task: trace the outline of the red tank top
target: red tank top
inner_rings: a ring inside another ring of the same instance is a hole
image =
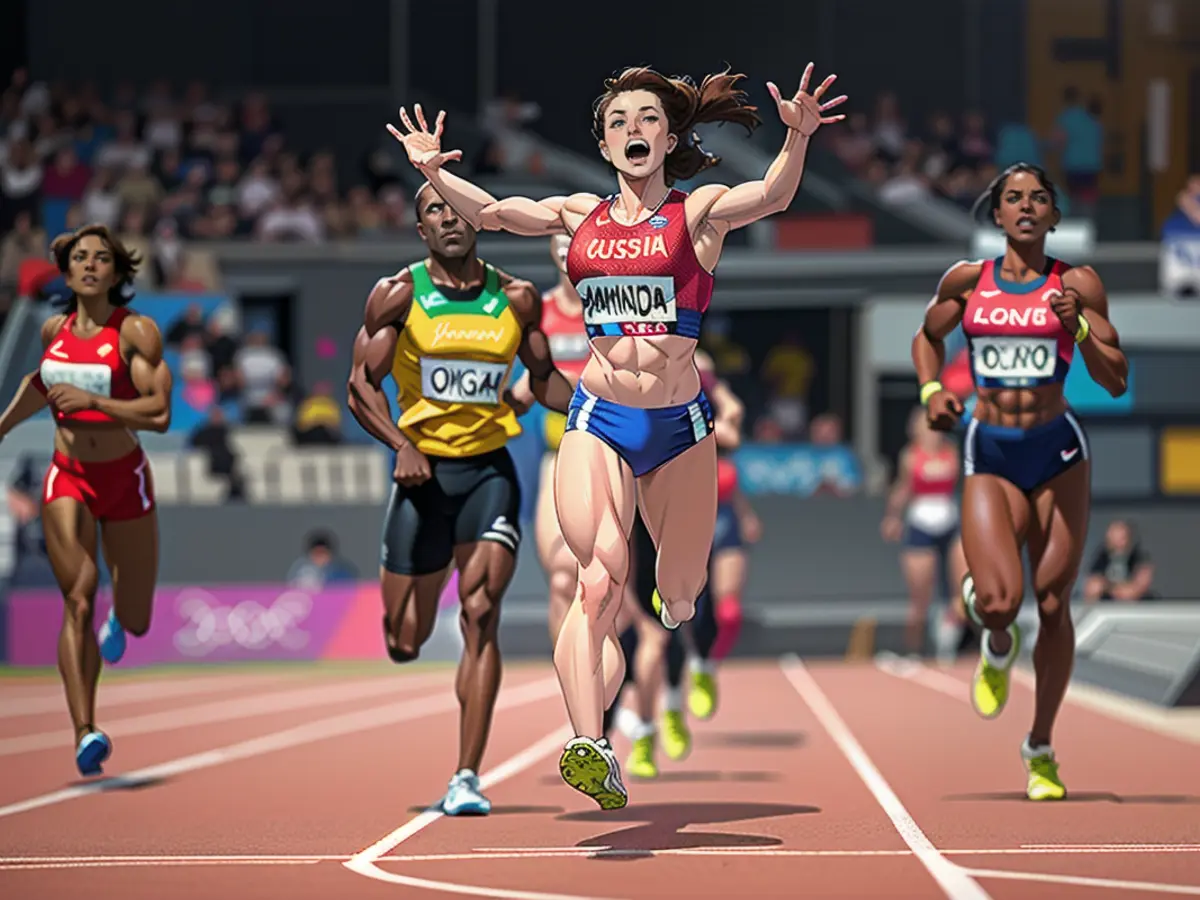
[[[731,459],[721,456],[718,460],[717,474],[718,478],[718,503],[722,504],[731,502],[738,486],[739,479],[736,465]]]
[[[543,294],[543,308],[541,326],[547,337],[550,350],[556,366],[563,374],[576,379],[580,377],[590,355],[588,338],[581,311],[579,315],[569,315],[563,312],[553,290]]]
[[[115,309],[105,324],[91,338],[81,338],[72,332],[78,313],[70,313],[44,351],[34,385],[44,392],[54,385],[69,384],[89,393],[114,399],[127,400],[137,399],[140,395],[133,383],[129,367],[120,353],[120,327],[130,311],[124,307]],[[116,420],[98,410],[84,410],[68,415],[56,409],[51,409],[57,422],[78,422],[111,423]]]
[[[676,335],[698,339],[702,320],[712,297],[714,277],[699,264],[687,224],[684,203],[688,194],[671,189],[658,210],[647,220],[635,225],[621,225],[611,218],[616,194],[599,204],[574,233],[567,256],[568,276],[583,300],[584,320],[590,337]]]
[[[1054,259],[1048,274],[1027,283],[1010,282],[997,275],[1001,260],[984,261],[977,286],[968,298],[962,323],[971,353],[971,367],[976,385],[989,388],[1031,388],[1065,381],[1075,350],[1074,336],[1067,332],[1049,305],[1049,297],[1053,292],[1062,291],[1062,275],[1072,267]]]
[[[914,446],[910,451],[911,455],[912,471],[910,488],[914,496],[951,495],[955,492],[958,479],[958,464],[954,450],[949,448],[932,454]]]

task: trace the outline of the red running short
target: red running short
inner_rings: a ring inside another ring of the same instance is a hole
[[[45,477],[43,488],[43,502],[47,505],[58,499],[69,498],[84,504],[98,521],[120,521],[136,519],[148,514],[155,509],[152,474],[144,452],[140,447],[126,456],[118,459],[99,462],[84,462],[70,458],[56,451]]]

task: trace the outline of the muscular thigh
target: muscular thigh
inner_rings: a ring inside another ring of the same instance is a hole
[[[626,566],[628,540],[632,528],[635,503],[634,481],[631,470],[608,445],[587,432],[571,431],[565,434],[559,449],[554,481],[555,503],[563,537],[576,560],[585,567],[590,565],[600,551],[620,556]]]
[[[133,519],[103,523],[101,531],[104,554],[112,580],[114,603],[126,626],[137,632],[148,628],[150,610],[158,574],[159,548],[157,514],[153,510],[146,515]]]
[[[695,564],[706,568],[711,551],[717,512],[717,461],[715,437],[711,434],[701,442],[638,480],[639,502],[641,513],[660,553],[682,554]]]
[[[1083,461],[1068,469],[1035,491],[1032,496],[1032,513],[1029,530],[1028,545],[1035,592],[1067,593],[1076,579],[1087,534],[1090,515],[1090,462]]]
[[[1031,514],[1028,498],[1014,485],[994,475],[970,475],[965,480],[962,510],[962,542],[969,569],[977,585],[995,586],[1015,578],[1019,582],[1022,577],[1020,549],[1028,531]]]
[[[82,502],[64,497],[45,505],[42,510],[42,524],[50,564],[61,591],[65,594],[81,594],[88,597],[94,596],[98,582],[97,540],[98,534],[97,524],[86,506]]]
[[[453,550],[453,499],[446,495],[434,477],[423,484],[411,487],[394,484],[385,514],[382,532],[381,567],[390,574],[408,577],[420,577],[443,572],[451,563]]]
[[[458,547],[479,542],[488,542],[502,545],[514,558],[518,552],[521,539],[520,516],[521,493],[515,467],[509,454],[504,450],[460,468],[456,484],[446,484],[447,491],[453,491],[457,501],[453,524],[453,545]],[[460,579],[463,572],[460,564]]]

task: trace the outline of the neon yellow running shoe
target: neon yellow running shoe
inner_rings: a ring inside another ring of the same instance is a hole
[[[692,684],[689,694],[689,709],[696,718],[703,720],[711,719],[716,710],[718,695],[717,685],[715,677],[712,673],[700,671],[693,671],[691,677]]]
[[[1049,747],[1031,748],[1027,741],[1022,748],[1022,755],[1028,777],[1027,786],[1027,797],[1033,801],[1065,799],[1066,789],[1058,774],[1058,765],[1053,750]]]
[[[560,758],[560,773],[565,783],[596,801],[602,810],[622,809],[628,803],[628,795],[621,779],[619,765],[610,744],[605,738],[595,739],[579,736],[567,743]]]
[[[651,601],[652,607],[655,613],[659,618],[662,625],[669,630],[674,630],[679,627],[679,623],[674,621],[669,614],[658,590],[655,588],[652,594]]]
[[[1020,633],[1015,623],[1007,629],[1012,639],[1012,646],[1004,659],[996,659],[989,649],[989,635],[985,631],[981,644],[981,654],[972,682],[971,700],[975,711],[981,716],[988,719],[996,718],[1003,710],[1010,695],[1011,679],[1011,669],[1019,654],[1020,644]]]
[[[659,771],[654,759],[655,749],[655,736],[653,733],[633,740],[631,752],[626,762],[626,770],[631,777],[642,779],[654,779],[658,777]]]
[[[672,761],[681,761],[689,755],[692,743],[692,738],[683,713],[678,710],[666,710],[663,714],[661,722],[661,733],[663,750]]]

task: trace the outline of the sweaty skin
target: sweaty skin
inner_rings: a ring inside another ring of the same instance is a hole
[[[480,770],[501,678],[501,660],[497,638],[501,600],[515,570],[515,555],[500,542],[480,541],[455,547],[453,564],[459,569],[458,585],[464,646],[455,687],[461,708],[459,769]],[[408,268],[378,282],[370,293],[354,346],[352,370],[348,386],[348,405],[355,418],[371,435],[397,453],[394,480],[405,486],[423,483],[431,474],[427,458],[416,449],[396,424],[383,389],[384,379],[390,375],[399,338],[413,301],[413,280]],[[394,659],[415,660],[434,628],[439,597],[451,571],[447,570],[418,576],[396,574],[381,568],[380,575],[388,628],[387,642]],[[553,364],[545,335],[541,330],[541,295],[531,284],[500,272],[500,285],[524,329],[518,355],[530,373],[530,388],[539,403],[565,412],[572,388]],[[459,289],[481,283],[485,270],[472,253],[469,265],[452,275],[441,260],[430,256],[425,263],[435,284]]]
[[[611,704],[624,676],[624,661],[614,626],[629,572],[628,540],[636,501],[658,548],[658,588],[668,614],[676,623],[690,619],[705,581],[716,509],[716,440],[707,438],[636,482],[614,450],[584,431],[567,432],[558,451],[554,499],[564,538],[578,565],[576,597],[563,622],[555,650],[555,661],[575,734],[601,737],[604,708]],[[798,189],[810,137],[822,123],[841,119],[822,115],[845,98],[819,102],[833,76],[808,95],[809,66],[795,96],[785,101],[773,85],[769,87],[788,133],[783,148],[763,179],[732,187],[710,185],[699,188],[685,200],[685,217],[699,264],[710,273],[715,268],[727,233],[787,208]],[[419,128],[400,110],[406,134],[389,125],[414,165],[473,227],[528,236],[573,235],[602,201],[594,194],[579,194],[536,201],[520,197],[500,199],[446,170],[445,163],[462,157],[459,151],[442,152],[443,113],[430,130],[419,107],[415,109]],[[663,165],[678,143],[659,96],[649,90],[634,90],[615,95],[605,112],[601,154],[616,167],[620,191],[611,213],[617,223],[630,226],[647,220],[669,195]],[[596,396],[631,407],[661,407],[691,402],[701,388],[693,359],[696,341],[676,334],[651,337],[594,338],[595,351],[581,379]],[[636,139],[650,147],[645,157],[630,158],[624,148]]]
[[[1027,495],[1007,480],[985,473],[966,477],[963,501],[963,547],[975,587],[975,608],[986,626],[990,649],[1001,658],[1012,647],[1008,628],[1017,616],[1024,590],[1020,546],[1028,547],[1040,623],[1034,661],[1037,682],[1035,712],[1029,740],[1035,745],[1049,745],[1052,728],[1070,677],[1074,656],[1074,631],[1067,603],[1077,576],[1086,537],[1090,508],[1090,461],[1082,460]],[[1108,300],[1100,279],[1090,267],[1079,266],[1063,274],[1063,292],[1049,301],[1067,333],[1077,333],[1080,314],[1086,317],[1091,331],[1077,348],[1092,378],[1116,397],[1126,390],[1128,365],[1108,316]],[[1007,234],[1008,244],[999,272],[1007,281],[1030,282],[1046,271],[1045,235],[1060,217],[1048,190],[1032,172],[1020,171],[1008,175],[994,220]],[[962,320],[968,296],[976,288],[982,265],[965,262],[953,266],[943,277],[913,341],[912,358],[921,384],[936,380],[944,362],[944,340]],[[1050,384],[1030,389],[978,388],[975,418],[989,424],[1026,429],[1051,421],[1068,409],[1061,384]],[[942,431],[955,427],[963,404],[948,391],[942,389],[928,399],[930,426]]]

